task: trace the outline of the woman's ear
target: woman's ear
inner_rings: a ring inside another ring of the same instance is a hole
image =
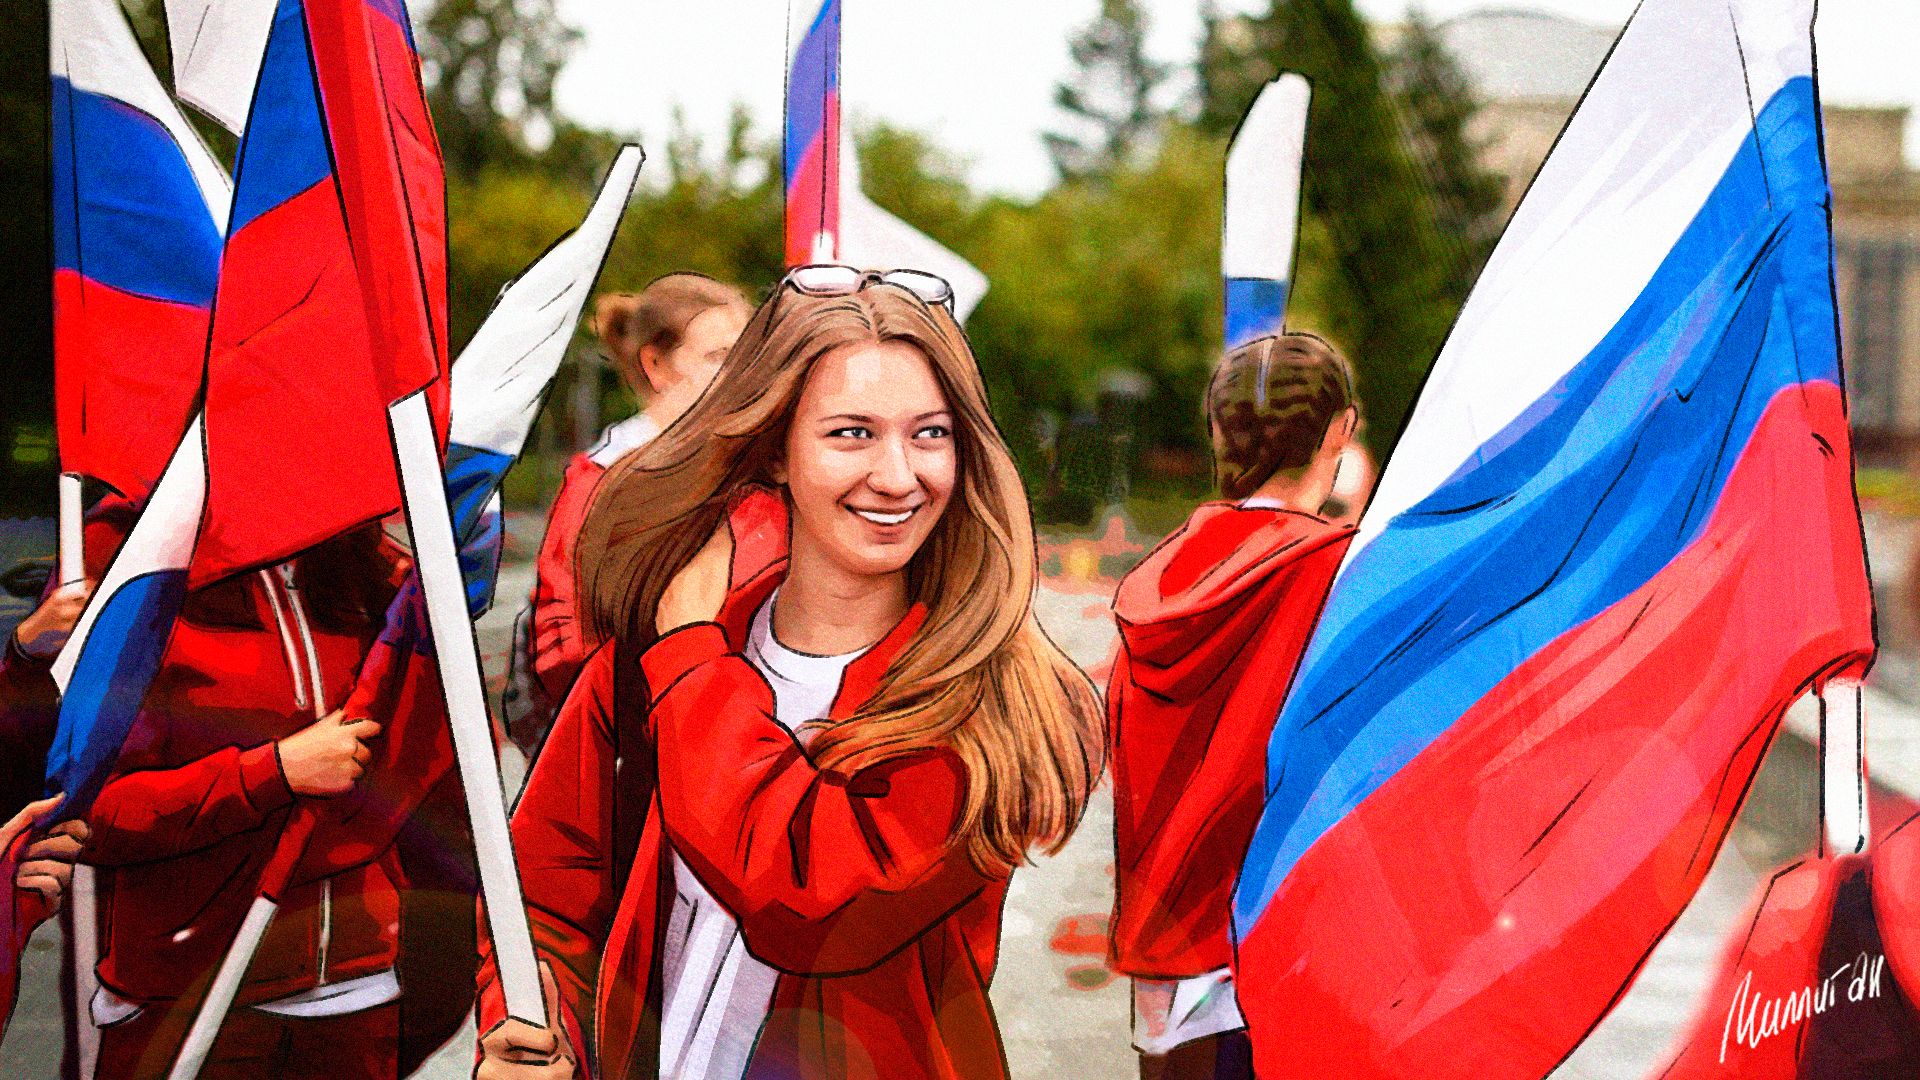
[[[651,394],[660,394],[672,382],[668,368],[667,354],[657,346],[652,344],[646,344],[639,347],[636,357],[636,368],[645,386],[635,389],[642,389]]]
[[[784,486],[788,483],[788,472],[783,456],[770,462],[768,466],[768,474],[775,483]]]

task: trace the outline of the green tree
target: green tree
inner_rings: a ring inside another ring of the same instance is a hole
[[[1102,0],[1100,15],[1070,38],[1069,51],[1076,68],[1068,81],[1056,85],[1055,100],[1079,131],[1046,133],[1043,137],[1054,166],[1064,180],[1106,176],[1121,166],[1139,163],[1140,156],[1149,151],[1162,119],[1151,98],[1170,72],[1170,66],[1150,60],[1144,48],[1148,22],[1137,0]]]
[[[1449,300],[1463,303],[1499,235],[1506,216],[1503,179],[1481,164],[1482,144],[1471,137],[1470,126],[1479,105],[1470,82],[1420,8],[1411,9],[1389,59],[1389,85],[1433,202],[1437,227],[1447,263],[1445,279]]]
[[[528,157],[550,142],[577,137],[570,124],[555,111],[553,85],[581,34],[559,18],[557,0],[438,0],[418,36],[429,103],[449,171],[472,177],[484,166]]]
[[[1366,27],[1348,0],[1276,0],[1264,14],[1229,17],[1207,12],[1198,74],[1201,128],[1221,135],[1233,129],[1264,82],[1283,69],[1302,73],[1313,83],[1303,183],[1303,268],[1310,258],[1324,261],[1324,323],[1317,328],[1344,346],[1356,365],[1368,421],[1366,437],[1377,454],[1390,448],[1457,309],[1448,289],[1448,262],[1429,194],[1403,135]],[[1304,246],[1307,236],[1317,237],[1313,251]]]
[[[9,350],[7,393],[0,395],[0,510],[11,516],[52,513],[57,470],[50,448],[53,425],[51,303],[49,272],[53,257],[50,221],[49,88],[47,57],[48,9],[44,3],[25,4],[0,21],[0,53],[9,59],[0,78],[0,193],[9,208],[9,225],[0,244],[0,296],[5,297]],[[10,560],[18,555],[10,549],[3,554]]]

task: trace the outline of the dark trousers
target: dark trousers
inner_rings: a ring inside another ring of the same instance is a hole
[[[1165,1055],[1140,1054],[1140,1080],[1252,1080],[1254,1075],[1250,1040],[1245,1029],[1240,1029],[1194,1040],[1180,1045]]]
[[[199,1078],[205,1080],[397,1080],[399,1006],[396,1002],[341,1016],[304,1019],[277,1016],[245,1008],[235,1008],[227,1016]],[[97,1080],[145,1080],[166,1077],[192,1018],[191,1008],[149,1006],[133,1017],[101,1029]]]

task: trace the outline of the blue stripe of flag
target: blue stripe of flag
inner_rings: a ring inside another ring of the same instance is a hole
[[[67,78],[55,76],[52,83],[54,265],[126,293],[203,308],[211,307],[217,281],[222,238],[210,215],[186,157],[167,129],[155,118],[125,102],[73,86]]]

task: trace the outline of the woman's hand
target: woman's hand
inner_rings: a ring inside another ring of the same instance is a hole
[[[716,619],[726,598],[731,568],[732,544],[728,525],[723,521],[709,540],[669,582],[656,609],[656,631],[662,636],[682,627]]]
[[[572,1080],[576,1075],[575,1055],[566,1035],[562,1022],[556,982],[548,964],[542,960],[540,968],[548,1027],[540,1027],[510,1017],[496,1024],[480,1038],[481,1058],[474,1071],[474,1080]]]
[[[30,657],[44,659],[52,657],[63,647],[80,617],[95,587],[95,582],[86,580],[61,586],[48,595],[44,601],[16,627],[15,638],[21,651]]]
[[[15,875],[14,886],[39,892],[49,911],[57,911],[70,884],[73,866],[89,834],[87,826],[78,819],[57,824],[46,836],[27,846]],[[21,833],[31,827],[34,820],[57,805],[59,797],[55,796],[28,805],[0,828],[0,850],[10,849]]]
[[[373,752],[366,742],[380,734],[382,726],[369,719],[346,720],[341,709],[278,742],[277,751],[281,767],[289,787],[296,795],[327,797],[348,793],[358,783]]]

